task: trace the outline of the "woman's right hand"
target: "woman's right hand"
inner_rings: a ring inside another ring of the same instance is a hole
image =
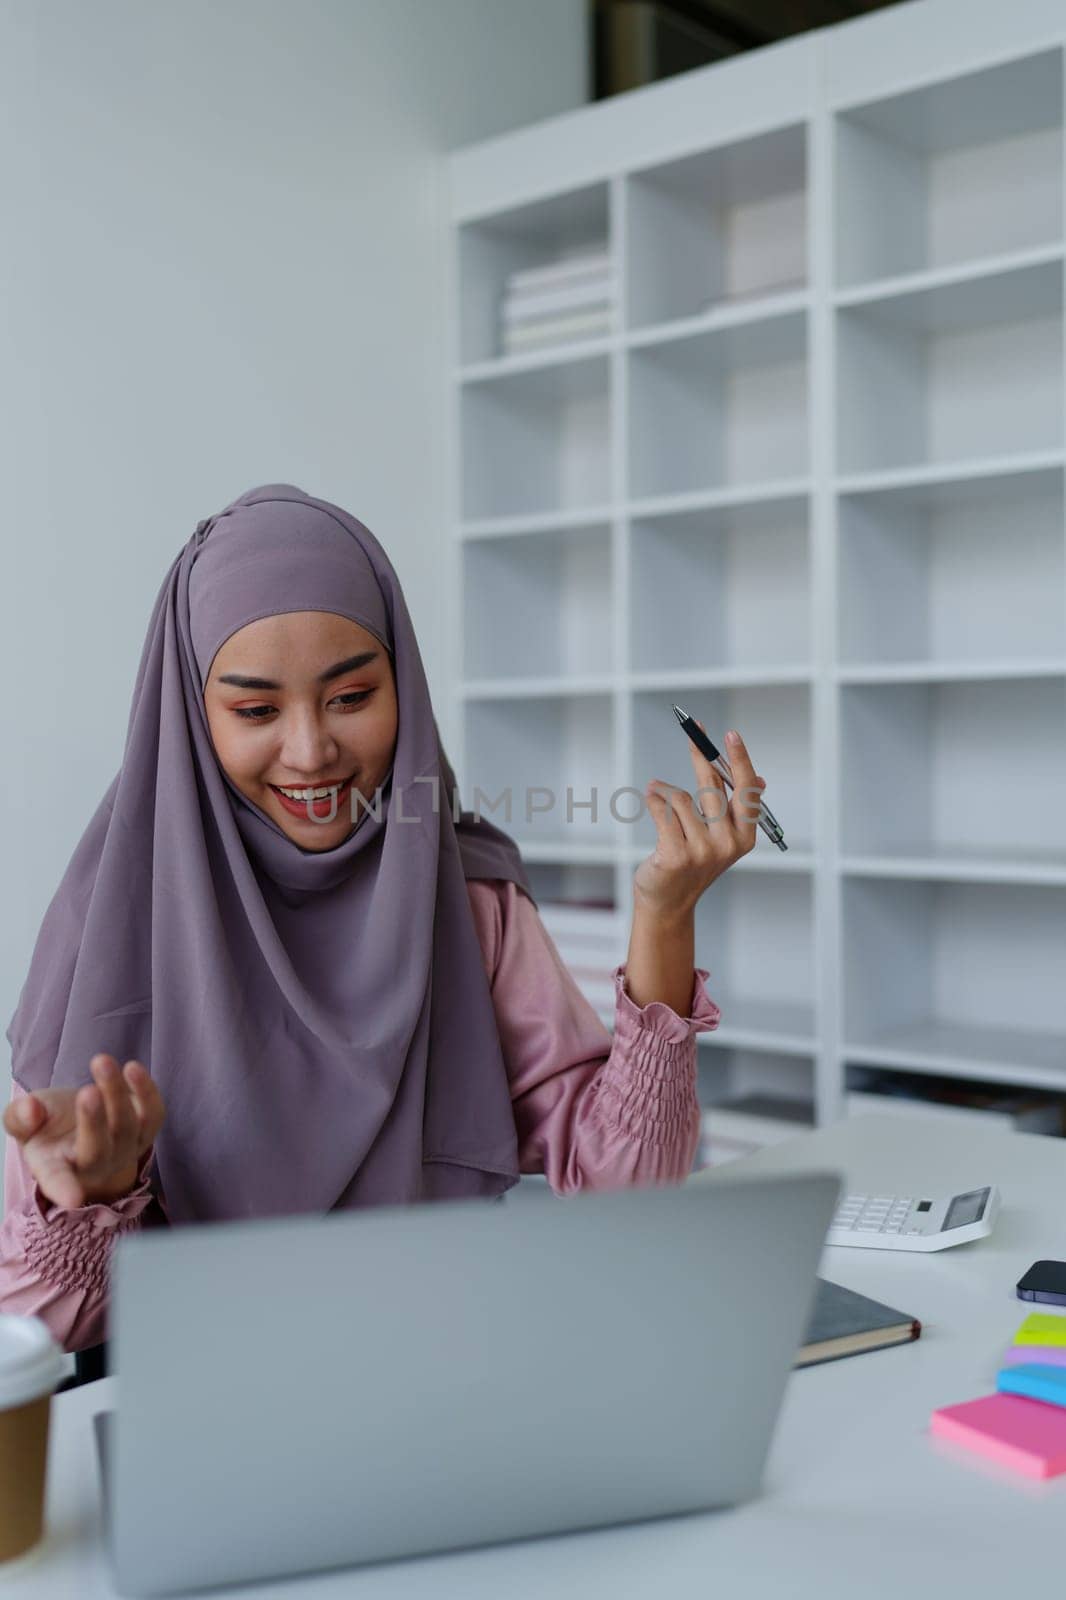
[[[141,1062],[128,1060],[122,1070],[114,1057],[99,1053],[89,1063],[95,1085],[47,1089],[21,1095],[5,1107],[2,1122],[7,1133],[19,1142],[27,1165],[44,1195],[61,1207],[74,1208],[97,1202],[110,1203],[134,1188],[141,1159],[157,1137],[166,1113],[160,1091]]]

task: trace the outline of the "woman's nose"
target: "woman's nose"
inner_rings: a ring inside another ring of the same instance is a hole
[[[335,760],[338,747],[335,739],[326,726],[313,716],[295,720],[290,727],[285,738],[282,754],[282,762],[288,770],[313,776],[318,774]]]

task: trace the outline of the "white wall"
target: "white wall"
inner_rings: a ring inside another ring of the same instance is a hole
[[[0,0],[0,456],[3,490],[0,602],[3,781],[3,910],[0,938],[0,1038],[14,1010],[41,918],[81,833],[120,764],[132,685],[152,603],[166,570],[200,519],[259,481],[289,481],[346,506],[373,530],[398,566],[433,685],[441,649],[439,554],[445,491],[446,326],[441,286],[446,244],[441,158],[445,150],[577,107],[588,98],[585,0],[92,0]],[[0,1103],[7,1103],[9,1059],[0,1083]]]

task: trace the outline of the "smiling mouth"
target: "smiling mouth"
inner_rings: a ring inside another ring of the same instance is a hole
[[[289,814],[307,821],[310,814],[317,817],[328,818],[335,805],[339,816],[339,807],[347,798],[354,780],[354,774],[340,785],[335,793],[314,800],[296,799],[284,793],[278,786],[269,785],[281,804]]]

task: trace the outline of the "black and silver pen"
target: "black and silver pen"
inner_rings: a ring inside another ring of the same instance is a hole
[[[682,729],[717,771],[730,790],[735,789],[735,780],[728,763],[692,717],[675,704],[672,708]],[[760,801],[757,823],[780,850],[787,850],[782,829],[768,807]]]

